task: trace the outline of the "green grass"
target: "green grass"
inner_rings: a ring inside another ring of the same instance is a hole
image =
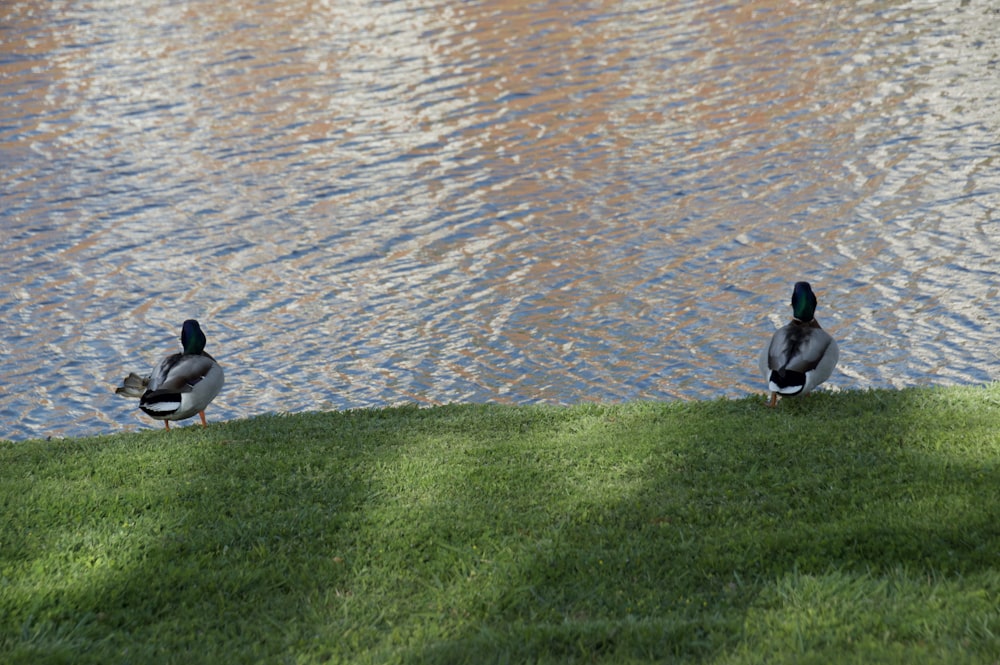
[[[997,663],[1000,652],[1000,386],[818,394],[768,411],[761,397],[693,403],[640,403],[563,408],[463,405],[278,416],[87,439],[0,443],[0,661],[10,663],[570,663],[663,661],[685,663]]]

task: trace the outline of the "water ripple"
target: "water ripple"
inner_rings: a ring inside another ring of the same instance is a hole
[[[65,436],[156,426],[111,393],[120,377],[176,350],[179,322],[199,317],[227,373],[227,387],[208,412],[211,420],[269,412],[457,401],[562,402],[731,397],[761,388],[754,366],[758,347],[787,316],[790,283],[808,278],[820,293],[820,320],[841,340],[842,366],[830,382],[834,388],[985,382],[997,377],[993,350],[998,242],[993,224],[1000,197],[996,77],[998,44],[989,9],[973,2],[956,9],[916,3],[873,6],[730,5],[706,0],[669,7],[645,0],[619,7],[559,2],[523,7],[485,0],[458,4],[415,0],[255,4],[139,2],[113,7],[70,1],[45,5],[6,4],[0,10],[0,76],[4,270],[0,343],[0,437]]]

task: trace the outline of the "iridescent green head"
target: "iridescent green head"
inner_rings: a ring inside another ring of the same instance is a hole
[[[203,353],[207,341],[204,334],[196,320],[187,320],[182,324],[181,341],[184,354],[198,355]]]
[[[795,319],[804,322],[810,322],[814,317],[817,304],[817,299],[808,282],[798,282],[794,285],[791,303],[793,310],[793,315]]]

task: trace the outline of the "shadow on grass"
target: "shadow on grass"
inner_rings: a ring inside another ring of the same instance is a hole
[[[461,635],[413,654],[417,659],[444,662],[472,661],[475,654],[491,653],[497,661],[628,659],[674,659],[701,662],[744,656],[769,662],[827,651],[827,658],[858,649],[861,656],[936,659],[941,653],[962,654],[974,643],[993,657],[998,653],[996,599],[998,591],[997,472],[992,414],[969,404],[951,404],[928,391],[817,397],[767,413],[755,399],[699,405],[693,415],[678,407],[593,410],[597,421],[588,432],[556,431],[556,448],[601,448],[593,456],[609,466],[579,475],[566,468],[558,483],[573,494],[558,525],[544,529],[527,556],[493,573],[486,606],[464,605],[476,618]],[[466,506],[479,506],[489,485],[469,480],[451,500]],[[524,523],[516,516],[498,530],[519,533]],[[479,561],[491,569],[492,552]],[[433,514],[418,522],[434,524]]]
[[[861,656],[894,653],[902,660],[968,651],[997,656],[997,515],[1000,482],[987,390],[819,395],[769,411],[756,399],[690,404],[640,404],[570,408],[463,406],[269,417],[195,429],[4,450],[28,493],[4,500],[12,520],[3,538],[3,650],[13,662],[178,662],[511,662],[669,659],[692,662],[773,662],[810,652],[858,649]]]

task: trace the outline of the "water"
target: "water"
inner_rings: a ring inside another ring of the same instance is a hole
[[[159,426],[112,392],[128,370],[147,371],[160,356],[177,351],[181,321],[199,318],[228,383],[207,414],[216,421],[278,411],[326,410],[394,404],[498,401],[507,403],[698,399],[762,392],[755,358],[773,329],[788,317],[791,283],[807,278],[820,296],[819,320],[840,340],[842,364],[829,383],[833,389],[989,382],[1000,375],[996,353],[1000,184],[1000,14],[986,2],[749,3],[571,2],[294,1],[245,3],[62,1],[0,4],[0,245],[4,269],[0,275],[0,438],[73,436]]]

